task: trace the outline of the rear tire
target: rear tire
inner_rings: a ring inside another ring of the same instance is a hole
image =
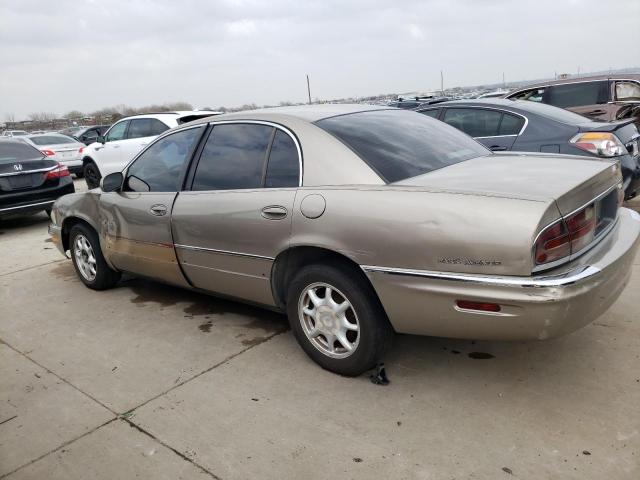
[[[307,266],[300,270],[289,286],[287,297],[287,312],[290,324],[296,339],[308,356],[324,369],[346,376],[357,376],[374,367],[390,345],[394,335],[385,313],[372,287],[361,274],[352,267],[335,262],[324,264],[315,264]]]
[[[84,165],[83,171],[83,175],[88,188],[91,189],[99,187],[100,183],[101,175],[99,170],[96,164],[92,161]]]
[[[121,276],[120,272],[112,270],[106,262],[102,254],[98,237],[95,231],[91,228],[83,224],[77,224],[72,227],[70,234],[70,252],[74,267],[79,278],[87,287],[96,290],[103,290],[111,288],[117,284]]]

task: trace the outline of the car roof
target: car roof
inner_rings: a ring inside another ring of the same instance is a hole
[[[532,88],[549,86],[554,85],[566,84],[583,82],[607,80],[640,80],[640,74],[604,74],[600,75],[577,77],[572,77],[564,79],[550,80],[542,82],[537,82],[522,86],[516,89],[513,89],[511,93]]]
[[[234,120],[269,119],[277,121],[277,117],[296,118],[311,123],[324,119],[332,117],[354,113],[379,110],[398,110],[393,107],[357,104],[322,104],[320,105],[305,105],[267,108],[229,113],[216,116],[215,121]],[[211,122],[211,118],[204,118],[189,123],[189,125]]]

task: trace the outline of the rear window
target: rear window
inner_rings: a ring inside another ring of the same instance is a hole
[[[40,151],[33,147],[24,143],[0,141],[0,163],[12,163],[12,162],[29,160],[42,158],[44,156]]]
[[[36,137],[30,137],[29,140],[35,144],[39,146],[51,145],[74,144],[78,142],[70,137],[62,136],[38,136]]]
[[[416,112],[397,110],[378,110],[342,115],[317,121],[316,125],[335,136],[348,146],[358,155],[388,183],[395,182],[423,174],[476,157],[489,155],[490,151],[468,136],[441,122]]]

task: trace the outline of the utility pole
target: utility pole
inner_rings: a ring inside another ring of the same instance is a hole
[[[442,96],[444,96],[444,92],[443,79],[443,72],[441,69],[440,73],[441,79],[441,92]]]
[[[506,86],[505,79],[505,74],[503,71],[502,76],[503,84],[503,88],[507,87]]]
[[[312,103],[311,100],[310,85],[309,76],[307,73],[306,77],[308,93],[308,103],[310,104]]]

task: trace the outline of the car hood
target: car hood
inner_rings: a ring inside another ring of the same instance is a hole
[[[621,181],[620,166],[613,160],[590,159],[586,157],[566,155],[530,153],[522,154],[508,153],[496,154],[475,158],[396,183],[393,185],[416,186],[438,189],[453,190],[472,194],[491,195],[529,200],[538,200],[542,201],[555,200],[561,213],[565,215],[585,204],[598,195]]]

